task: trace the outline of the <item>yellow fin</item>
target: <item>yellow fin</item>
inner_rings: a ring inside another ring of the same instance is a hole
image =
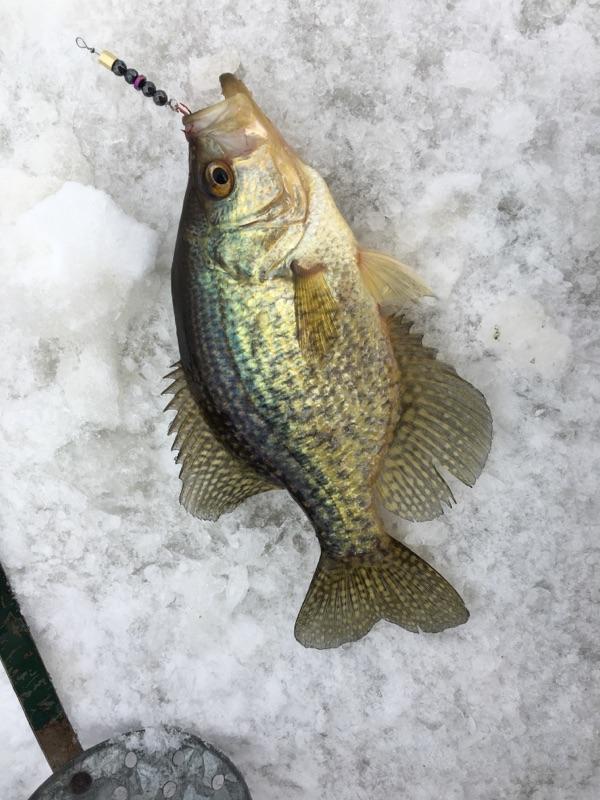
[[[295,309],[298,341],[301,350],[308,357],[322,358],[328,351],[338,335],[337,317],[338,311],[338,305],[332,294],[326,278],[324,268],[319,265],[308,268],[304,268],[296,262],[292,262],[294,282]]]
[[[465,623],[470,616],[461,598],[449,583],[430,565],[401,543],[388,537],[382,550],[376,550],[357,556],[335,558],[322,554],[295,626],[295,635],[298,641],[306,647],[321,649],[336,647],[364,636],[378,620],[384,619],[412,631],[436,632]]]
[[[359,270],[366,288],[379,305],[403,306],[423,296],[432,296],[432,291],[412,269],[390,256],[375,250],[360,249],[358,253],[358,260]]]
[[[458,376],[451,367],[437,360],[435,350],[422,346],[421,336],[410,332],[411,324],[395,314],[388,322],[392,344],[400,372],[400,419],[377,483],[377,489],[384,506],[406,519],[421,521],[432,519],[443,513],[443,503],[451,505],[454,500],[452,493],[436,466],[444,467],[465,484],[472,486],[482,470],[491,446],[492,424],[490,412],[484,397],[479,391]]]
[[[229,452],[215,437],[205,420],[191,392],[182,366],[179,362],[173,371],[165,377],[174,379],[163,393],[174,395],[165,410],[176,410],[176,415],[169,427],[169,434],[177,433],[171,449],[179,451],[175,462],[182,465],[180,475],[182,483],[180,502],[190,514],[202,519],[216,520],[222,514],[232,510],[250,496],[279,487],[259,475],[249,466]]]

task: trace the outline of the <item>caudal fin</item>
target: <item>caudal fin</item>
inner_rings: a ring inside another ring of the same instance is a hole
[[[469,614],[460,596],[438,572],[408,548],[390,537],[384,549],[357,556],[335,558],[322,554],[295,626],[295,637],[303,646],[321,649],[331,648],[362,638],[378,620],[384,619],[412,631],[436,632],[465,623]]]

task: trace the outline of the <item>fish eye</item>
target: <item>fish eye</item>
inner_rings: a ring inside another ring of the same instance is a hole
[[[213,197],[220,198],[226,197],[232,192],[234,185],[234,175],[232,169],[226,162],[220,161],[210,162],[205,168],[204,173],[205,184],[208,191]]]

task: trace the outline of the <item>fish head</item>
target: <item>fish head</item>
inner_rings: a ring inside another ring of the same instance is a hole
[[[260,272],[261,279],[273,272],[301,238],[308,208],[308,187],[301,161],[256,103],[242,81],[229,73],[220,77],[224,99],[212,106],[183,117],[184,130],[189,143],[190,186],[193,190],[196,213],[195,225],[205,239],[219,242],[218,262],[226,268],[231,258],[236,262],[235,269],[247,272]]]

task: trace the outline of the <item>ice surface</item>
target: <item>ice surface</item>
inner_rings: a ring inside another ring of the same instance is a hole
[[[0,92],[1,352],[2,368],[0,552],[44,656],[85,747],[123,731],[164,722],[188,728],[222,748],[244,772],[256,800],[401,798],[587,800],[600,796],[599,709],[599,362],[598,332],[600,4],[595,0],[339,1],[182,2],[134,4],[116,0],[4,3]],[[177,357],[168,273],[187,175],[186,145],[176,116],[136,94],[73,44],[77,34],[113,51],[195,109],[218,98],[218,72],[239,67],[257,98],[308,162],[321,171],[362,242],[390,251],[416,268],[439,295],[417,314],[430,344],[487,394],[495,421],[495,440],[488,466],[474,490],[457,488],[459,504],[439,522],[398,526],[402,536],[461,589],[473,616],[465,627],[434,636],[416,636],[382,623],[365,640],[333,652],[304,651],[293,639],[293,623],[316,562],[318,546],[301,512],[282,492],[262,495],[212,525],[189,518],[177,504],[178,481],[161,408],[162,375]],[[24,798],[49,774],[4,675],[0,676],[0,797]]]

